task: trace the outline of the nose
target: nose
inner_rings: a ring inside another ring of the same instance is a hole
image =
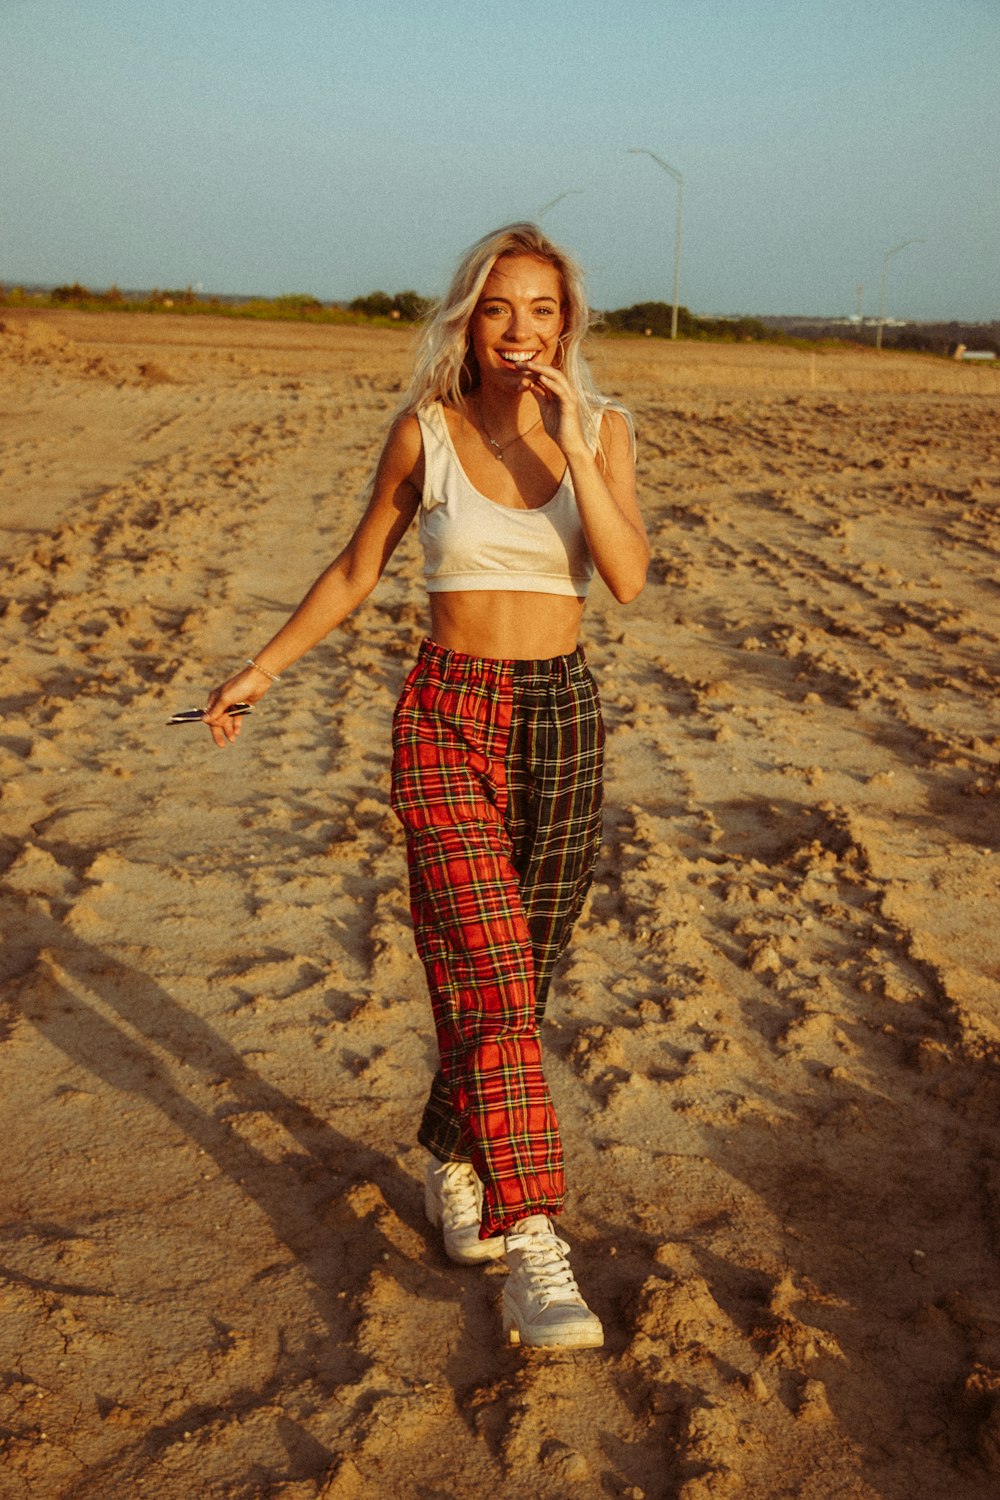
[[[530,310],[526,308],[519,308],[515,306],[512,309],[507,331],[507,337],[514,342],[525,342],[532,334],[532,322]]]

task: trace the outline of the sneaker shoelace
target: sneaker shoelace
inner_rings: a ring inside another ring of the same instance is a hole
[[[524,1276],[543,1307],[555,1302],[583,1301],[578,1286],[567,1258],[570,1246],[553,1234],[529,1234],[507,1238],[508,1249],[516,1250],[519,1255],[518,1271]]]
[[[480,1218],[480,1209],[478,1184],[472,1167],[466,1163],[450,1163],[441,1175],[440,1186],[440,1200],[444,1225],[449,1228],[461,1227]]]

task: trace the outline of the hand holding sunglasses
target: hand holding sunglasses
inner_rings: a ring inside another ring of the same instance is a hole
[[[175,714],[167,721],[168,725],[196,723],[202,722],[207,709],[190,709],[181,711]],[[230,717],[239,717],[252,712],[252,705],[247,702],[237,702],[229,706],[227,712]]]

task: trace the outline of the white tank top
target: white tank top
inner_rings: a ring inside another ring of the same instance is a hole
[[[434,402],[416,413],[423,440],[424,481],[418,531],[424,552],[424,578],[429,592],[459,592],[497,589],[585,597],[595,567],[584,537],[568,470],[553,498],[542,506],[526,510],[514,509],[489,499],[472,486],[459,461],[441,404]]]

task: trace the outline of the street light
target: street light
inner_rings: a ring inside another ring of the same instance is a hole
[[[537,212],[537,220],[540,221],[544,214],[552,209],[567,197],[574,194],[582,194],[584,190],[570,189],[572,190],[566,190],[544,204]]]
[[[650,157],[676,181],[677,189],[673,298],[671,330],[671,339],[677,339],[681,248],[683,209],[683,177],[681,173],[653,152],[645,148],[629,148],[629,154],[644,154]]]
[[[894,256],[910,245],[927,242],[920,238],[907,240],[886,253],[883,258],[880,280],[879,311],[875,349],[882,350],[883,330],[885,319],[885,297],[888,261]]]

